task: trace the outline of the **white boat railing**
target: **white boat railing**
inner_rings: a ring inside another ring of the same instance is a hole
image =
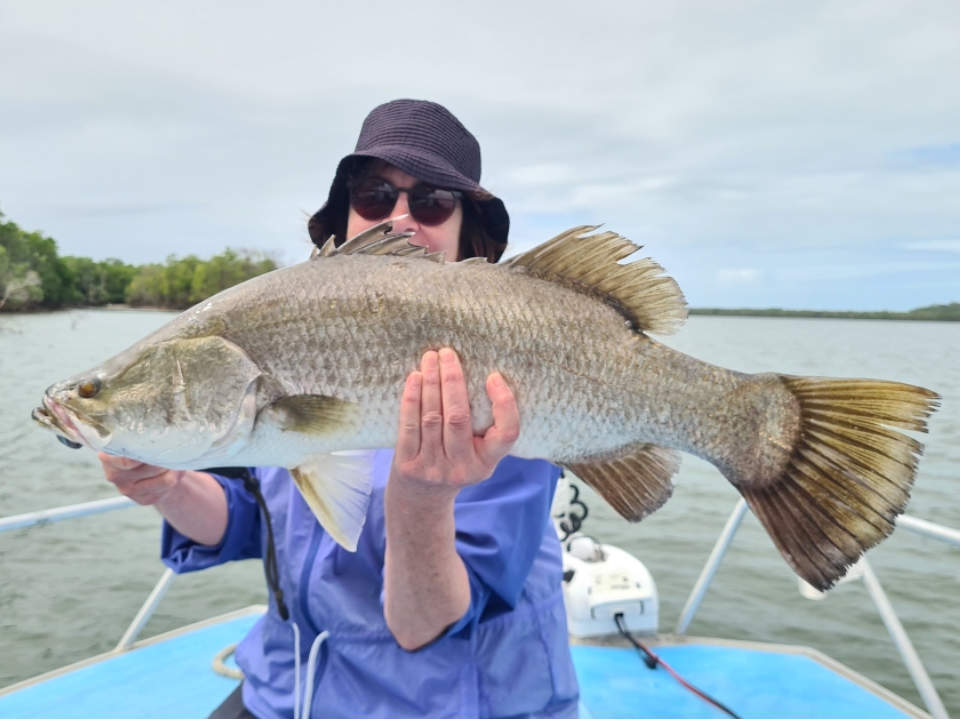
[[[16,515],[0,519],[0,533],[34,526],[51,524],[63,520],[99,514],[135,506],[135,502],[127,497],[118,497],[70,505]],[[117,651],[129,649],[135,642],[169,588],[176,574],[167,567],[115,647]]]
[[[862,569],[862,579],[922,699],[934,718],[949,718],[946,709],[912,643],[867,559],[863,557],[858,564]],[[741,498],[733,509],[688,597],[676,625],[675,632],[680,635],[685,634],[696,613],[711,582],[737,531],[747,510],[746,501]],[[960,531],[907,515],[899,515],[896,521],[897,526],[918,534],[960,547]]]
[[[11,516],[0,519],[0,532],[7,531],[56,522],[62,520],[107,512],[132,506],[135,502],[128,498],[122,496],[112,498],[65,506]]]
[[[859,563],[863,570],[862,579],[925,704],[933,717],[948,718],[947,711],[887,596],[865,557]],[[692,621],[746,513],[747,503],[741,498],[734,508],[716,542],[684,606],[676,625],[676,633],[683,636]],[[63,520],[108,512],[134,506],[135,502],[125,497],[119,497],[65,506],[0,518],[0,532],[49,524]],[[167,568],[139,610],[117,645],[116,650],[129,649],[135,642],[167,591],[175,576],[173,571]],[[960,531],[907,515],[897,517],[897,526],[918,534],[960,547]]]

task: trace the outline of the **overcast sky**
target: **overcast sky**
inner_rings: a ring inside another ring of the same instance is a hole
[[[362,119],[375,104],[398,97],[429,98],[447,105],[479,137],[484,153],[483,185],[505,200],[514,221],[508,255],[538,243],[573,224],[602,223],[641,244],[674,275],[694,306],[895,309],[960,300],[960,5],[956,2],[501,2],[286,2],[254,3],[0,2],[0,211],[24,228],[55,237],[62,253],[142,263],[190,253],[206,257],[228,247],[265,249],[286,265],[308,255],[305,220],[324,201],[336,162],[352,149]]]

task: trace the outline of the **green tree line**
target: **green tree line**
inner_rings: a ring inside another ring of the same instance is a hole
[[[170,255],[164,264],[131,265],[117,259],[97,261],[84,257],[58,256],[56,241],[37,232],[26,232],[0,214],[0,311],[18,311],[83,306],[97,306],[113,303],[183,309],[237,283],[276,268],[275,261],[261,253],[227,250],[205,261],[192,255],[182,258]]]
[[[691,315],[757,316],[766,317],[793,317],[904,320],[960,321],[960,303],[950,303],[921,307],[905,312],[883,311],[828,311],[806,310],[789,310],[778,308],[768,308],[756,309],[748,308],[734,309],[712,308],[690,308]]]

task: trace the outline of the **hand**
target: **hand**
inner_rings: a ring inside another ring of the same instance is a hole
[[[399,481],[422,492],[455,495],[462,487],[480,482],[490,476],[498,463],[511,449],[519,434],[519,413],[514,395],[499,372],[490,373],[486,381],[486,389],[492,405],[494,424],[481,436],[474,435],[466,384],[459,358],[453,350],[445,348],[438,352],[428,351],[422,357],[420,370],[412,372],[408,377],[402,394],[397,441],[390,481]]]
[[[119,457],[100,452],[98,457],[102,465],[107,480],[115,485],[118,491],[141,505],[153,505],[167,497],[179,484],[183,476],[183,472],[146,464],[130,458]]]

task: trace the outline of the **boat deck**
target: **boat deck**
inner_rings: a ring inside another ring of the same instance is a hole
[[[255,606],[138,643],[133,650],[102,655],[0,691],[0,717],[44,718],[121,717],[205,717],[238,683],[213,671],[211,664],[214,654],[243,637],[263,611]],[[690,638],[662,638],[653,643],[659,655],[690,682],[721,701],[742,717],[862,717],[885,718],[924,716],[919,709],[816,652],[803,648]],[[723,713],[683,688],[663,669],[649,670],[635,649],[574,643],[571,648],[581,687],[581,712],[584,717],[727,717]]]

